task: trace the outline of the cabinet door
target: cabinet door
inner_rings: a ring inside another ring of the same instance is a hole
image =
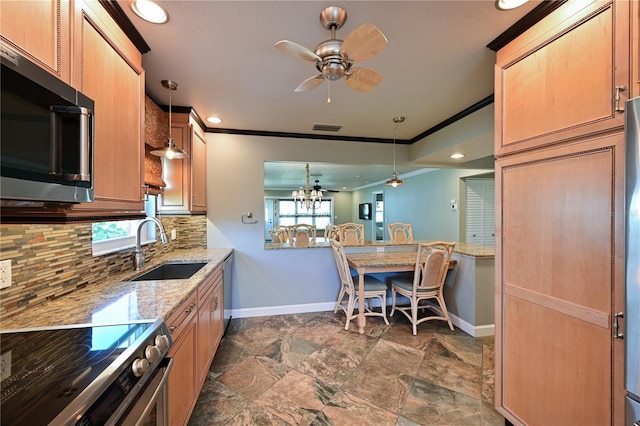
[[[189,212],[189,190],[190,186],[189,177],[189,170],[188,166],[189,158],[170,160],[162,157],[163,180],[168,184],[162,193],[159,204],[159,211],[164,214],[184,214]],[[189,153],[190,126],[186,123],[172,123],[171,134],[177,147]]]
[[[2,41],[32,61],[67,83],[71,84],[71,45],[70,24],[73,11],[68,1],[44,0],[40,1],[0,1],[0,27],[2,34]]]
[[[190,162],[191,166],[191,207],[190,209],[192,213],[205,213],[207,209],[206,188],[206,141],[204,133],[198,125],[192,125],[191,150]]]
[[[496,407],[513,424],[599,424],[623,424],[623,342],[613,338],[612,324],[615,312],[623,310],[624,214],[623,133],[595,136],[580,143],[566,144],[550,149],[506,157],[496,162],[497,205],[502,207],[497,213],[496,280]]]
[[[629,9],[631,1],[610,2],[595,1],[585,6],[585,2],[570,2],[563,5],[538,24],[498,52],[495,79],[495,130],[495,155],[500,155],[561,142],[592,133],[624,126],[624,114],[615,107],[623,107],[630,91],[629,42]],[[616,87],[624,87],[625,91],[619,92],[620,100],[616,102]]]
[[[195,365],[196,366],[196,310],[185,320],[186,324],[183,332],[174,337],[174,344],[169,352],[169,356],[174,359],[174,365],[170,374],[168,383],[169,395],[169,425],[183,425],[187,423],[197,398],[196,375]]]
[[[465,225],[466,229],[465,234],[465,242],[491,246],[495,246],[495,196],[494,179],[466,179],[465,209],[466,211]]]
[[[77,1],[80,8],[76,36],[77,87],[95,101],[94,158],[94,175],[95,203],[75,205],[73,210],[143,211],[142,191],[144,150],[142,140],[144,116],[144,72],[141,66],[141,55],[111,19],[99,3]]]
[[[209,286],[209,290],[200,300],[198,311],[197,359],[197,365],[196,372],[199,388],[201,387],[205,379],[212,360],[213,352],[213,346],[212,342],[213,330],[212,314],[213,308],[213,288]]]
[[[213,356],[221,340],[224,329],[223,319],[224,303],[224,291],[222,279],[221,275],[214,286],[214,291],[212,297],[212,342]]]

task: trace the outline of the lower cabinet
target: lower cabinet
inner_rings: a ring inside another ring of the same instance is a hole
[[[175,312],[167,322],[173,338],[174,343],[168,355],[174,359],[174,365],[169,378],[169,425],[186,425],[192,412],[221,338],[223,327],[223,290],[222,267],[220,264],[199,287]]]

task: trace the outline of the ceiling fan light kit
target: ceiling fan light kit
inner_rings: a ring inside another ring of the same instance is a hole
[[[305,80],[296,88],[294,92],[304,92],[316,88],[326,80],[330,82],[344,79],[346,85],[356,91],[367,92],[377,86],[382,78],[381,74],[368,68],[352,67],[357,62],[363,62],[378,54],[387,44],[387,40],[383,33],[374,25],[369,23],[360,25],[347,36],[344,41],[336,38],[336,31],[344,25],[347,17],[346,11],[337,5],[324,8],[320,15],[320,23],[331,32],[331,38],[318,44],[314,51],[288,40],[281,40],[274,45],[278,49],[309,62],[314,62],[316,69],[321,73]]]

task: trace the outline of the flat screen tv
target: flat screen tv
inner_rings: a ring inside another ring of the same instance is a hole
[[[372,210],[372,204],[370,203],[363,203],[359,204],[359,219],[364,220],[371,220]]]

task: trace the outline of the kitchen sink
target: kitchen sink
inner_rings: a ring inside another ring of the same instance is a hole
[[[188,279],[208,263],[169,263],[161,265],[143,274],[138,276],[130,281],[166,280],[179,279]]]

